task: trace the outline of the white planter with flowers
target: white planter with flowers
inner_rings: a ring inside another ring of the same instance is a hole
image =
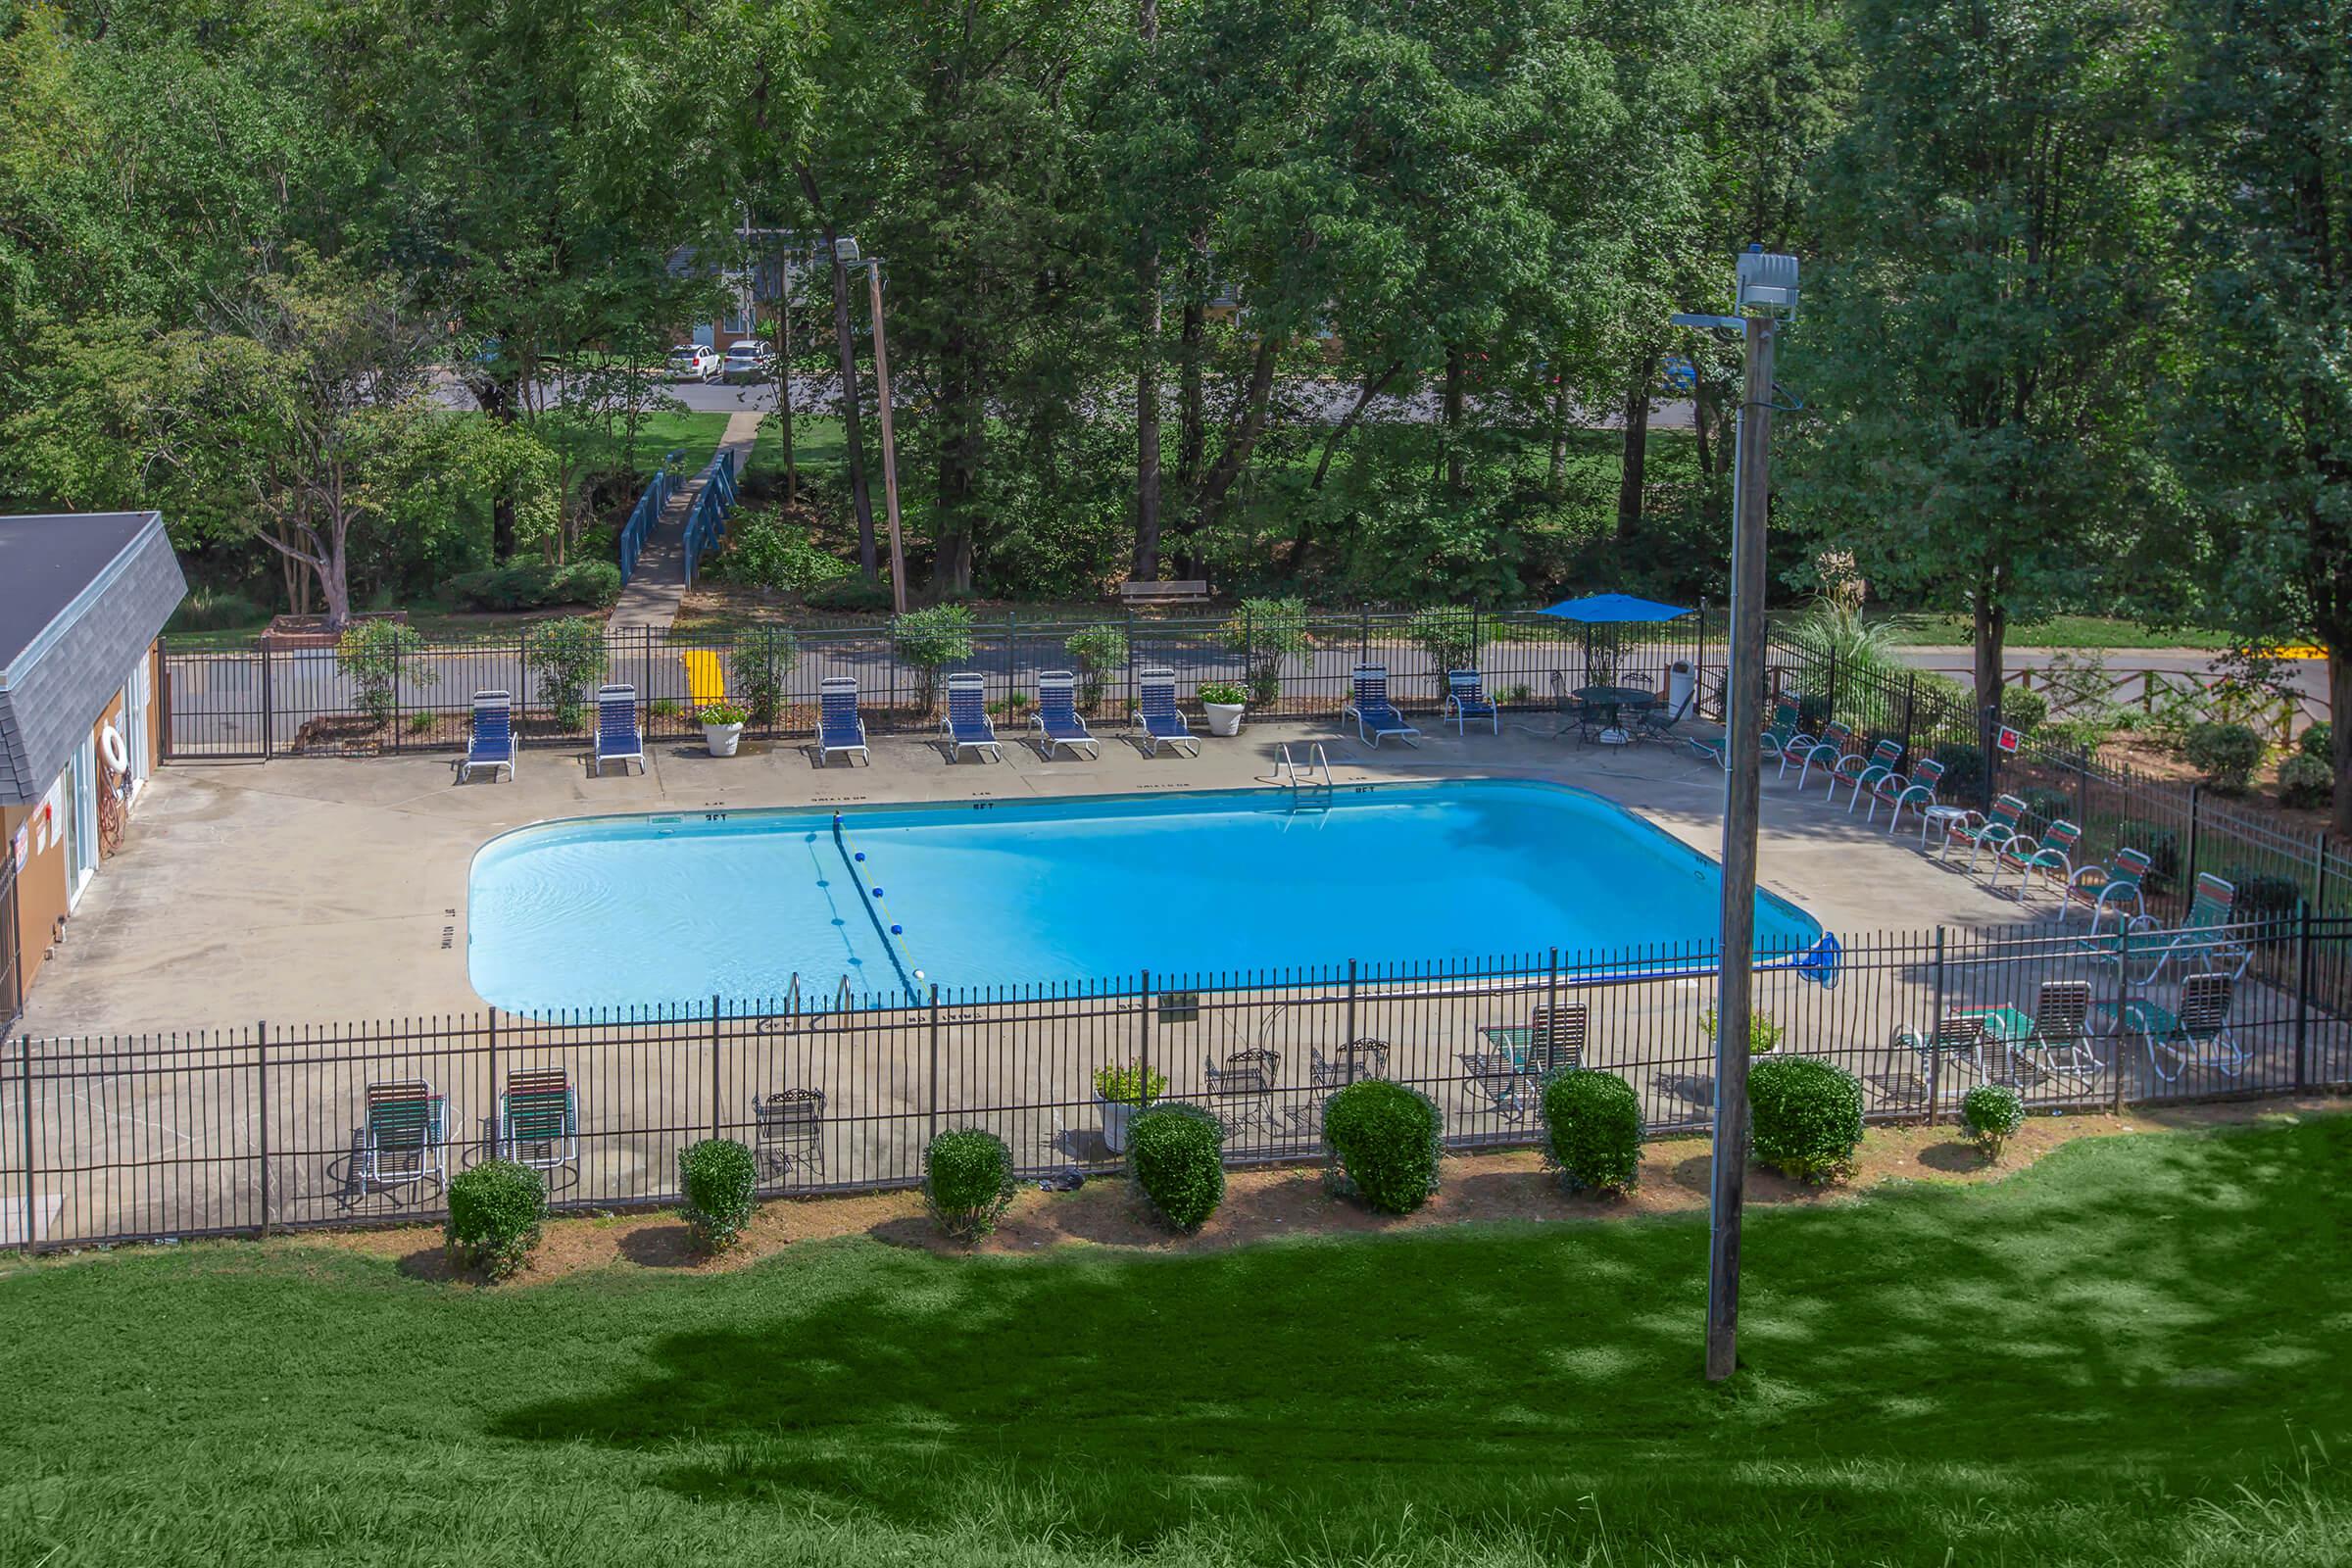
[[[720,703],[705,706],[697,714],[710,754],[716,759],[736,756],[747,715],[746,710],[736,704]]]
[[[1200,686],[1199,696],[1206,715],[1209,733],[1214,736],[1230,737],[1238,734],[1246,710],[1246,694],[1240,685],[1224,682],[1214,682]]]

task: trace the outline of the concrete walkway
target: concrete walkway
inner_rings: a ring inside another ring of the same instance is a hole
[[[641,552],[633,577],[623,589],[609,623],[609,631],[646,627],[665,633],[674,622],[687,588],[683,533],[685,521],[704,486],[707,468],[686,482],[672,499]],[[717,451],[740,454],[746,464],[764,412],[754,410],[730,414]]]

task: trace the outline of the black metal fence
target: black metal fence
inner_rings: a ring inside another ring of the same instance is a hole
[[[947,673],[980,672],[995,710],[1014,713],[1034,701],[1036,676],[1047,668],[1078,671],[1080,709],[1096,721],[1122,722],[1134,711],[1137,671],[1162,665],[1176,670],[1180,701],[1195,705],[1200,684],[1227,681],[1251,689],[1252,710],[1262,714],[1337,714],[1357,662],[1386,663],[1395,702],[1407,712],[1436,713],[1444,703],[1448,663],[1475,662],[1500,705],[1518,710],[1552,708],[1559,687],[1631,683],[1665,690],[1675,662],[1690,663],[1705,710],[1711,712],[1723,650],[1721,615],[1703,608],[1694,615],[1656,626],[1588,628],[1530,612],[1457,612],[1440,635],[1409,613],[1311,614],[1301,623],[1256,625],[1249,615],[1181,619],[1113,614],[1097,620],[1031,622],[1014,616],[975,622],[963,648],[937,662],[887,623],[730,635],[694,637],[644,627],[607,627],[600,659],[564,673],[535,656],[528,630],[494,638],[430,642],[400,657],[393,678],[373,692],[326,647],[254,646],[227,651],[164,650],[164,759],[185,760],[463,749],[473,692],[491,688],[514,695],[516,734],[524,744],[580,745],[593,729],[592,689],[605,680],[634,685],[650,737],[695,734],[695,709],[720,681],[739,702],[761,672],[773,668],[776,702],[750,726],[765,739],[813,734],[820,681],[838,675],[858,680],[860,708],[870,730],[913,730],[935,725]],[[1104,630],[1119,634],[1106,655],[1098,641]]]
[[[720,1003],[690,1012],[534,1019],[495,1011],[397,1023],[244,1028],[200,1034],[16,1041],[0,1056],[0,1239],[29,1248],[439,1217],[447,1176],[498,1152],[545,1163],[558,1206],[581,1208],[675,1202],[679,1150],[709,1135],[740,1138],[760,1153],[763,1192],[780,1195],[905,1186],[919,1181],[923,1148],[942,1127],[979,1125],[1004,1137],[1024,1173],[1116,1168],[1122,1117],[1094,1094],[1102,1068],[1134,1068],[1160,1098],[1203,1104],[1225,1124],[1236,1164],[1315,1155],[1327,1097],[1356,1075],[1389,1075],[1432,1096],[1454,1149],[1538,1142],[1546,1042],[1577,1040],[1577,1060],[1626,1077],[1654,1135],[1704,1128],[1712,1107],[1712,957],[1704,951],[1648,950],[1582,959],[1551,953],[1502,962],[1199,976],[934,997],[922,1007],[842,997],[826,1007]],[[2284,957],[2284,985],[2252,971],[2234,983],[2216,1036],[2169,1029],[2189,972],[2228,966],[2210,932],[2145,942],[2119,967],[2077,925],[1888,935],[1848,945],[1833,985],[1779,967],[1758,974],[1758,1008],[1780,1031],[1778,1049],[1836,1060],[1862,1080],[1871,1120],[1949,1119],[1973,1082],[2014,1082],[2035,1110],[2092,1110],[2222,1093],[2352,1087],[2352,998],[2318,977],[2346,973],[2352,921],[2301,918],[2231,933]],[[438,1108],[422,1151],[389,1137],[370,1152],[369,1092],[391,1084]],[[552,1072],[571,1094],[569,1125],[514,1129],[501,1119],[500,1095]],[[2089,985],[2088,1030],[2079,1039],[2050,1023],[2051,982]],[[1991,1020],[1971,1045],[1938,1038],[1936,1021],[1960,1011]]]

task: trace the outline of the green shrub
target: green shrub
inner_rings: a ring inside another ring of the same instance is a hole
[[[2238,795],[2246,792],[2267,749],[2260,737],[2245,725],[2233,723],[2203,722],[2190,725],[2180,745],[2183,757],[2204,775],[2206,783],[2221,794]]]
[[[1767,1012],[1750,1012],[1748,1024],[1748,1042],[1751,1055],[1768,1054],[1776,1050],[1785,1035],[1785,1028],[1773,1020]],[[1711,1045],[1716,1035],[1718,1013],[1711,1005],[1701,1013],[1700,1024],[1701,1032]]]
[[[1541,1107],[1546,1131],[1546,1163],[1571,1191],[1616,1195],[1629,1192],[1637,1185],[1643,1122],[1639,1096],[1620,1076],[1594,1069],[1570,1069],[1554,1075],[1545,1086]]]
[[[444,1242],[454,1258],[479,1267],[488,1279],[503,1280],[518,1272],[541,1238],[547,1202],[546,1185],[537,1170],[509,1160],[493,1158],[460,1172],[449,1182]]]
[[[991,1233],[1014,1193],[1013,1162],[1009,1150],[999,1136],[976,1127],[943,1131],[932,1140],[926,1152],[924,1194],[933,1219],[948,1236],[970,1244]]]
[[[856,568],[815,545],[805,528],[786,521],[779,511],[762,509],[738,517],[729,523],[727,547],[715,564],[714,574],[732,582],[778,592],[805,592],[854,575]]]
[[[2178,883],[2181,868],[2180,835],[2176,830],[2144,819],[2125,819],[2117,827],[2117,847],[2138,850],[2149,858],[2151,864],[2147,878],[2149,893],[2162,893]]]
[[[190,588],[169,619],[166,629],[168,633],[193,633],[255,626],[270,620],[270,612],[251,597],[231,589],[219,589],[198,585]]]
[[[1078,706],[1091,710],[1098,707],[1102,701],[1106,681],[1115,673],[1125,669],[1130,656],[1128,639],[1124,630],[1116,625],[1099,624],[1082,628],[1064,639],[1064,648],[1076,664],[1079,676]]]
[[[2332,765],[2332,721],[2321,721],[2312,724],[2302,732],[2298,742],[2300,754]]]
[[[871,612],[888,612],[894,606],[893,592],[886,581],[869,582],[859,576],[854,575],[826,581],[804,592],[803,600],[810,609],[845,613]]]
[[[1155,1102],[1166,1093],[1167,1081],[1165,1074],[1154,1069],[1148,1073],[1140,1062],[1107,1063],[1096,1070],[1093,1076],[1093,1087],[1098,1098],[1113,1103],[1144,1104]]]
[[[1373,1209],[1402,1215],[1417,1210],[1438,1188],[1443,1119],[1433,1102],[1417,1091],[1386,1079],[1364,1079],[1336,1091],[1324,1105],[1323,1143],[1340,1160],[1340,1190],[1358,1196]]]
[[[896,657],[914,667],[917,676],[916,707],[928,711],[935,698],[940,669],[946,664],[970,658],[972,647],[972,615],[968,608],[960,605],[937,605],[895,617],[892,624]]]
[[[1446,605],[1416,610],[1408,622],[1407,639],[1429,659],[1436,690],[1442,695],[1446,688],[1446,673],[1451,669],[1475,667],[1479,652],[1479,617],[1475,612]]]
[[[582,561],[557,565],[528,560],[463,573],[449,580],[450,594],[465,608],[483,611],[525,611],[571,605],[606,609],[617,600],[622,586],[618,565],[610,562]]]
[[[758,1182],[757,1160],[751,1149],[730,1139],[704,1139],[689,1146],[678,1154],[684,1217],[698,1249],[709,1255],[725,1250],[739,1240],[754,1212]]]
[[[2317,756],[2299,752],[2288,756],[2281,761],[2278,774],[2279,798],[2282,805],[2298,808],[2321,808],[2330,805],[2334,787],[2332,763]]]
[[[1831,697],[1825,693],[1807,693],[1797,699],[1798,728],[1807,734],[1817,734],[1832,716],[1833,705]],[[1720,701],[1723,695],[1719,690],[1718,696]]]
[[[1748,1097],[1753,1116],[1753,1147],[1756,1159],[1795,1180],[1820,1183],[1849,1175],[1862,1134],[1862,1092],[1857,1078],[1843,1069],[1816,1057],[1778,1054],[1758,1059],[1750,1069]]]
[[[2286,923],[2293,919],[2302,906],[2302,888],[2291,878],[2266,873],[2244,864],[2233,864],[2219,873],[2234,887],[2232,919],[2256,928],[2255,938],[2259,945],[2273,945],[2287,939]]]
[[[772,724],[782,707],[790,674],[797,665],[798,650],[792,631],[779,626],[754,626],[738,634],[730,661],[736,695],[749,710],[752,719],[762,726]]]
[[[1974,1086],[1963,1097],[1961,1110],[1962,1127],[1989,1160],[1998,1160],[2005,1144],[2023,1125],[2026,1114],[2024,1097],[2017,1088],[2008,1085],[1987,1083]]]
[[[2074,818],[2074,797],[2067,791],[2046,786],[2028,786],[2016,791],[2027,807],[2029,832],[2039,834],[2051,821]]]
[[[1131,1125],[1128,1158],[1136,1179],[1156,1212],[1173,1229],[1187,1234],[1198,1230],[1216,1209],[1226,1191],[1222,1163],[1223,1128],[1216,1118],[1195,1105],[1177,1103],[1158,1106],[1137,1116]]]
[[[602,681],[607,668],[607,652],[602,623],[586,616],[540,621],[530,627],[524,638],[524,661],[539,682],[539,696],[559,725],[568,729],[580,726],[585,718],[589,690]]]
[[[1948,803],[1973,802],[1983,789],[1986,777],[1984,756],[1981,748],[1971,743],[1946,742],[1936,746],[1933,758],[1943,765],[1944,773],[1937,787],[1938,798]]]
[[[1260,707],[1272,706],[1279,698],[1282,662],[1286,656],[1302,653],[1310,646],[1304,601],[1295,598],[1244,600],[1220,630],[1225,646],[1245,660],[1250,698]]]
[[[2003,724],[2023,734],[2030,734],[2041,726],[2048,716],[2049,700],[2041,691],[2018,687],[2004,687],[2001,698],[2001,715]]]
[[[353,622],[339,637],[336,648],[337,664],[358,688],[358,706],[371,722],[380,725],[390,721],[397,705],[398,681],[405,676],[420,685],[429,685],[437,678],[432,667],[414,663],[411,657],[424,650],[426,642],[420,633],[402,622],[378,618]]]

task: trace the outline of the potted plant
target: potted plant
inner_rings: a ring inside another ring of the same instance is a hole
[[[737,704],[723,702],[706,706],[699,710],[698,716],[710,754],[716,758],[733,757],[736,753],[747,716],[747,710]]]
[[[1237,734],[1245,711],[1246,694],[1241,686],[1228,682],[1210,682],[1199,687],[1199,696],[1206,712],[1209,732],[1217,736],[1233,736]]]
[[[1096,1070],[1093,1081],[1096,1099],[1102,1115],[1104,1145],[1112,1154],[1123,1153],[1127,1148],[1130,1117],[1155,1102],[1167,1089],[1167,1076],[1155,1070],[1148,1071],[1140,1062],[1107,1063]]]
[[[1785,1036],[1785,1028],[1764,1012],[1756,1011],[1749,1015],[1748,1039],[1751,1055],[1767,1054],[1775,1052]],[[1716,1009],[1710,1006],[1702,1014],[1700,1025],[1703,1034],[1711,1044],[1716,1036],[1718,1020]]]

